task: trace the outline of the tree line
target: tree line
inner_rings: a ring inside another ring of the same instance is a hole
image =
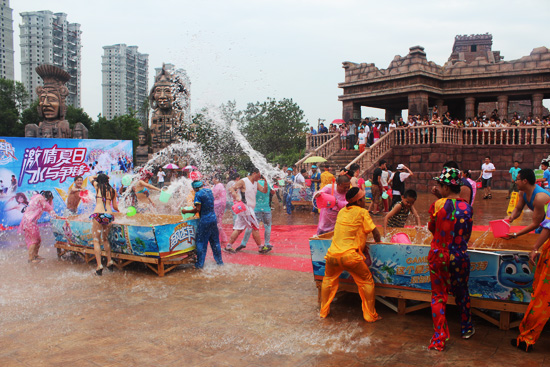
[[[231,124],[236,125],[254,149],[263,154],[270,163],[293,164],[303,156],[305,152],[307,123],[304,119],[304,113],[292,99],[277,100],[269,98],[264,102],[249,103],[244,111],[238,111],[235,101],[230,101],[217,108],[203,108],[191,117],[192,124],[182,126],[179,133],[182,138],[197,142],[205,152],[212,156],[219,157],[220,166],[231,167],[248,170],[252,164],[230,130]],[[0,136],[9,136],[24,137],[26,124],[39,124],[42,119],[38,114],[38,100],[29,105],[29,95],[22,83],[0,78]],[[138,131],[141,124],[135,112],[125,115],[117,116],[110,120],[100,115],[95,121],[81,108],[76,108],[69,105],[65,117],[72,129],[78,121],[88,128],[88,139],[99,139],[133,140],[135,149],[138,145]]]

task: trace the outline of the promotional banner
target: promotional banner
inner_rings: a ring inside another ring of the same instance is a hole
[[[66,207],[66,202],[70,187],[77,176],[81,176],[85,179],[83,187],[93,193],[94,189],[87,178],[100,172],[107,173],[110,177],[111,185],[117,189],[120,184],[120,180],[125,173],[133,171],[133,150],[132,141],[112,140],[28,138],[6,137],[0,137],[0,229],[10,228],[19,225],[25,210],[32,196],[43,190],[49,190],[54,194],[53,205],[57,215],[62,215]],[[78,213],[93,212],[93,201],[84,196],[78,209]],[[45,214],[39,222],[49,220],[49,215]]]
[[[529,264],[528,253],[515,251],[486,251],[468,250],[471,264],[470,270],[469,291],[471,296],[475,297],[523,302],[529,302],[531,298],[534,271]],[[370,269],[376,284],[423,290],[431,290],[429,273],[428,254],[431,246],[424,245],[374,244],[369,246],[369,251],[372,262]],[[325,261],[324,257],[331,243],[331,239],[310,239],[310,246],[315,279],[322,279],[325,271]],[[341,276],[341,281],[354,282],[349,273],[345,272]]]

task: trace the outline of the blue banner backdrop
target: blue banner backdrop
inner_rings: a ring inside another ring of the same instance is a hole
[[[11,137],[0,137],[0,229],[8,228],[19,225],[26,207],[32,196],[43,190],[50,190],[54,195],[53,203],[56,213],[62,215],[66,207],[66,200],[69,189],[77,175],[85,178],[84,187],[93,192],[93,188],[86,178],[101,171],[109,174],[113,186],[117,188],[123,175],[133,169],[133,141],[113,140],[25,138]],[[94,210],[81,203],[79,213]],[[49,219],[49,215],[45,214],[40,221],[45,221]]]

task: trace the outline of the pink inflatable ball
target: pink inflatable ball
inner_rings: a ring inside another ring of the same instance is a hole
[[[326,208],[331,208],[335,206],[336,205],[336,201],[335,197],[329,194],[325,193],[321,193],[321,194],[317,196],[316,200],[317,206],[319,209]]]
[[[198,171],[194,171],[190,173],[189,176],[191,180],[196,181],[194,180],[199,180],[202,176],[202,174]]]
[[[406,233],[396,233],[398,234],[393,235],[391,239],[391,243],[398,244],[411,244],[411,241],[409,237]]]
[[[242,201],[238,201],[237,203],[236,201],[232,207],[232,210],[236,215],[245,211],[246,210],[246,206]]]

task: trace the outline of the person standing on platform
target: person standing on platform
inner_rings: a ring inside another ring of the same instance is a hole
[[[325,269],[325,275],[322,282],[320,317],[325,319],[330,311],[330,305],[338,290],[339,277],[343,271],[349,272],[357,285],[362,302],[363,317],[368,322],[374,322],[381,319],[375,309],[375,301],[374,282],[368,266],[365,262],[366,258],[363,253],[365,248],[368,234],[372,233],[375,242],[379,242],[381,238],[377,228],[372,221],[368,212],[365,208],[365,191],[353,187],[347,192],[345,198],[348,204],[338,214],[334,230],[334,235],[330,246],[325,257],[326,262]]]
[[[548,190],[549,188],[550,181],[550,177],[549,162],[545,161],[544,160],[541,164],[541,168],[543,171],[543,177],[541,185],[544,189]]]
[[[428,258],[430,273],[432,299],[431,304],[434,332],[428,349],[443,351],[450,335],[446,318],[446,305],[449,293],[453,294],[461,315],[461,332],[462,338],[467,339],[474,335],[475,331],[471,318],[468,282],[470,271],[470,260],[467,251],[467,244],[471,235],[473,220],[473,210],[466,200],[460,198],[460,187],[462,183],[458,169],[445,167],[439,177],[433,178],[438,182],[441,198],[432,204],[429,210],[430,218],[428,228],[433,235]]]
[[[348,132],[348,150],[353,150],[354,148],[356,137],[356,130],[357,128],[355,123],[352,119],[349,123]]]
[[[514,161],[514,163],[513,167],[511,167],[509,171],[511,179],[511,182],[509,190],[508,195],[505,199],[510,199],[512,191],[513,192],[518,192],[517,182],[516,184],[517,175],[521,169],[519,166],[519,161]]]
[[[159,167],[157,174],[157,182],[158,188],[162,188],[164,186],[165,178],[166,175],[162,168],[163,167]]]
[[[488,155],[483,162],[481,169],[481,173],[477,181],[481,180],[482,184],[482,188],[484,188],[484,195],[483,199],[492,199],[491,189],[492,183],[492,176],[496,169],[492,162],[491,164],[491,159]]]
[[[270,186],[268,189],[268,193],[263,193],[262,191],[258,190],[256,194],[256,206],[254,210],[257,219],[264,224],[264,248],[260,250],[260,254],[265,254],[271,251],[273,247],[270,242],[270,238],[272,222],[272,215],[271,208],[269,205],[269,192],[274,191]],[[252,232],[251,229],[247,228],[240,245],[235,251],[239,251],[245,248]],[[267,181],[263,179],[257,182],[261,187],[267,185]]]
[[[288,215],[292,214],[293,207],[292,204],[292,199],[293,187],[295,179],[295,177],[293,174],[293,169],[289,167],[288,169],[287,167],[287,175],[285,178],[285,183],[283,195],[284,205],[284,210],[285,208]]]
[[[360,154],[364,152],[366,148],[367,140],[367,133],[366,133],[364,128],[361,128],[359,133],[358,136],[359,152]]]
[[[197,229],[196,240],[196,244],[197,260],[195,264],[195,268],[199,269],[203,268],[207,251],[207,245],[210,244],[215,260],[218,265],[223,265],[217,222],[217,218],[215,212],[215,201],[213,193],[210,189],[203,188],[203,182],[196,180],[192,182],[192,187],[195,192],[194,203],[194,208],[189,210],[181,209],[182,214],[192,213],[194,214],[199,213],[200,217]]]

